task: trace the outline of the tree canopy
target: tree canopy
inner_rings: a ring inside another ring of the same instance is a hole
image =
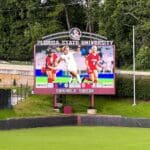
[[[109,39],[113,40],[116,46],[116,51],[117,67],[127,67],[132,65],[132,26],[135,26],[136,47],[137,69],[150,69],[150,41],[149,43],[150,35],[150,1],[144,0],[47,0],[47,4],[41,4],[39,0],[26,0],[22,1],[18,0],[0,0],[0,59],[7,60],[22,60],[31,61],[33,58],[33,46],[37,39],[39,39],[43,36],[48,34],[57,32],[61,31],[65,31],[73,27],[77,27],[84,31],[93,32],[98,33],[105,36]]]

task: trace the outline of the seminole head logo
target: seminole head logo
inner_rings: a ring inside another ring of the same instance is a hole
[[[81,32],[79,28],[73,28],[71,29],[70,29],[69,33],[69,37],[73,40],[80,40],[81,36]]]

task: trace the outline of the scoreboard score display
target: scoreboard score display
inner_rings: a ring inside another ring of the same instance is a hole
[[[37,94],[94,94],[107,95],[111,95],[115,94],[115,46],[107,41],[102,43],[98,42],[95,43],[91,41],[76,41],[70,40],[72,41],[53,41],[37,43],[34,47],[34,72],[35,76],[34,85],[34,93]]]

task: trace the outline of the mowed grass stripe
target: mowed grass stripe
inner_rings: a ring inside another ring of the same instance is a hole
[[[149,129],[135,128],[103,127],[54,127],[50,128],[42,128],[28,129],[20,130],[4,131],[0,131],[0,149],[3,150],[149,150],[150,144],[150,131]]]

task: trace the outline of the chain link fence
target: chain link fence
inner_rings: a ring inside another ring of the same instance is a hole
[[[31,95],[32,91],[31,87],[27,86],[19,85],[21,86],[13,87],[11,90],[11,106],[13,106],[23,101],[29,96]]]
[[[0,109],[5,108],[10,108],[19,103],[27,99],[27,97],[31,95],[32,89],[31,87],[27,86],[20,85],[20,86],[13,87],[9,88],[6,88],[0,89]]]

